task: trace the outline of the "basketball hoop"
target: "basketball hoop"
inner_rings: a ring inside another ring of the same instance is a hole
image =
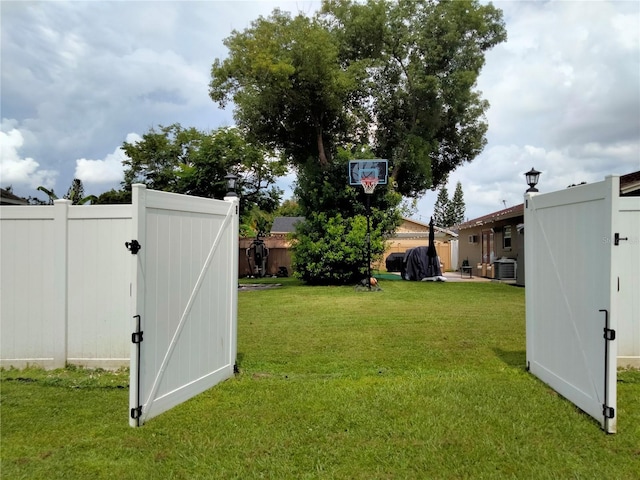
[[[377,185],[379,180],[378,177],[361,177],[360,182],[366,194],[371,194],[374,192],[375,188]]]

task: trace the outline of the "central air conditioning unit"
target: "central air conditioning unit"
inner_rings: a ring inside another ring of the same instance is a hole
[[[517,264],[516,260],[504,258],[494,261],[494,278],[500,280],[515,280],[516,278]]]

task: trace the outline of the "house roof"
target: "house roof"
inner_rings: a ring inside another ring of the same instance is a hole
[[[520,204],[515,206],[491,213],[487,215],[473,219],[459,225],[459,230],[467,229],[502,220],[506,220],[524,215],[524,204]],[[625,175],[620,176],[620,194],[624,196],[640,196],[640,171],[636,171]]]
[[[280,234],[293,233],[295,230],[295,226],[299,221],[304,221],[304,217],[275,217],[271,229],[271,234]]]
[[[295,226],[299,221],[304,221],[304,217],[275,217],[270,232],[272,234],[285,234],[295,232]],[[394,237],[401,238],[409,238],[428,237],[429,229],[429,225],[417,221],[412,219],[403,218],[403,221],[412,223],[424,228],[424,231],[397,232]],[[445,236],[458,237],[457,233],[448,229],[435,226],[434,227],[435,232]]]
[[[492,223],[503,220],[519,217],[524,215],[524,203],[518,205],[497,211],[484,216],[473,219],[463,223],[458,226],[459,230],[467,229]]]
[[[28,205],[28,200],[20,197],[5,189],[0,188],[0,205]]]
[[[403,217],[402,219],[403,223],[410,223],[422,228],[428,233],[429,229],[429,223],[420,222],[414,219]],[[458,235],[455,231],[445,228],[434,225],[434,230],[437,232],[454,237],[457,237]],[[420,233],[416,231],[411,231],[409,232],[397,232],[396,236],[400,237],[405,234],[414,233]],[[403,224],[399,227],[402,228]]]
[[[640,170],[638,171],[623,175],[620,178],[620,194],[623,196],[640,196]]]

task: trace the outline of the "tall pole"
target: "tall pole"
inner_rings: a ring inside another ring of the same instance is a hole
[[[371,255],[370,232],[370,194],[366,194],[367,201],[366,202],[367,229],[367,274],[368,272],[367,279],[367,285],[369,290],[371,290]]]

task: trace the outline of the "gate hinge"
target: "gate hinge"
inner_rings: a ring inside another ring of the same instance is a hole
[[[130,412],[131,418],[135,420],[136,419],[140,418],[142,413],[142,407],[141,405],[135,408],[132,408]]]
[[[605,340],[611,341],[615,340],[616,336],[616,331],[612,329],[606,328],[604,328],[604,335]]]
[[[618,246],[620,241],[628,241],[628,237],[620,237],[620,235],[619,233],[615,233],[614,236],[614,245],[617,246]]]
[[[125,246],[133,255],[137,254],[141,247],[140,243],[137,240],[133,239],[135,240],[131,240],[131,242],[125,242]]]
[[[143,340],[143,331],[139,331],[141,332],[136,332],[132,333],[132,338],[131,336],[132,343],[137,344],[141,343]]]
[[[603,405],[603,416],[606,418],[610,419],[615,417],[615,409],[606,405]]]

